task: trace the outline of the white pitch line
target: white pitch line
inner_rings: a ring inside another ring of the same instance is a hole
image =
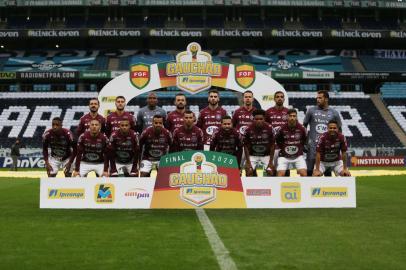
[[[221,270],[237,270],[237,266],[231,257],[229,252],[222,241],[217,232],[203,208],[196,208],[195,210],[201,224],[210,244]]]

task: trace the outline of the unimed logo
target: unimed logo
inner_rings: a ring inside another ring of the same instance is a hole
[[[289,203],[296,202],[300,202],[301,200],[301,187],[300,183],[296,182],[284,182],[286,183],[281,183],[281,198],[282,202]]]
[[[84,199],[85,197],[85,190],[83,189],[48,189],[48,199]]]
[[[311,190],[312,197],[321,198],[321,197],[336,198],[348,197],[348,191],[347,187],[312,187]]]
[[[99,184],[95,186],[95,199],[96,203],[114,203],[115,189],[113,184],[109,184],[105,183],[107,184]]]

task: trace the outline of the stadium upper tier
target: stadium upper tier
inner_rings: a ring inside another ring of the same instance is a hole
[[[0,147],[10,147],[16,137],[21,138],[27,147],[37,148],[41,146],[41,137],[45,129],[50,127],[52,117],[62,116],[64,126],[74,131],[81,116],[88,111],[88,101],[90,97],[95,97],[98,93],[80,92],[52,92],[50,93],[9,93],[1,95],[0,114]],[[343,122],[343,133],[348,138],[349,146],[354,147],[397,147],[402,145],[387,125],[369,97],[361,92],[347,92],[339,95],[332,94],[330,104],[340,112]],[[302,123],[307,107],[315,105],[315,93],[303,92],[288,92],[290,105],[299,110],[299,119]],[[230,115],[238,108],[240,99],[235,92],[221,92],[221,103]],[[199,110],[207,106],[207,92],[192,96],[188,96],[188,103],[191,110],[198,114]],[[136,113],[140,106],[147,104],[145,95],[130,101],[127,107],[128,111]],[[173,104],[174,92],[157,92],[160,104]],[[174,105],[162,105],[167,112],[174,110]]]

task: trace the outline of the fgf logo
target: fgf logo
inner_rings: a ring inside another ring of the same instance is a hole
[[[284,182],[286,183],[281,183],[281,198],[282,202],[289,203],[296,202],[300,202],[301,200],[301,187],[300,183],[296,182]]]

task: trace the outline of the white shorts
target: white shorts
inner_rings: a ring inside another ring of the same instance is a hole
[[[103,175],[104,169],[104,164],[102,163],[98,163],[94,164],[94,163],[81,162],[80,165],[80,169],[79,173],[81,177],[86,177],[91,171],[95,172],[97,176],[101,177]]]
[[[270,156],[250,156],[251,165],[253,169],[255,169],[259,167],[264,169],[268,166],[269,162]]]
[[[120,170],[124,173],[131,173],[131,172],[133,165],[132,163],[126,164],[116,162],[115,165],[116,163],[116,167],[118,174],[120,171]]]
[[[298,157],[293,159],[290,158],[280,157],[278,159],[277,171],[285,171],[288,169],[295,168],[298,170],[302,169],[307,170],[306,162],[303,156],[304,155],[302,155]]]
[[[69,158],[68,158],[64,160],[59,160],[54,157],[50,156],[48,160],[51,167],[52,167],[52,171],[49,173],[52,175],[57,174],[59,170],[59,169],[63,169],[65,167],[69,160]]]
[[[327,170],[325,169],[329,169],[333,170],[336,176],[340,176],[340,175],[343,170],[343,161],[341,160],[333,162],[325,162],[321,161],[320,164],[320,168],[319,168],[322,175]]]
[[[152,161],[146,160],[142,160],[140,166],[140,172],[149,173],[150,173],[154,165],[156,166],[156,169],[158,169],[159,165],[159,161]]]

